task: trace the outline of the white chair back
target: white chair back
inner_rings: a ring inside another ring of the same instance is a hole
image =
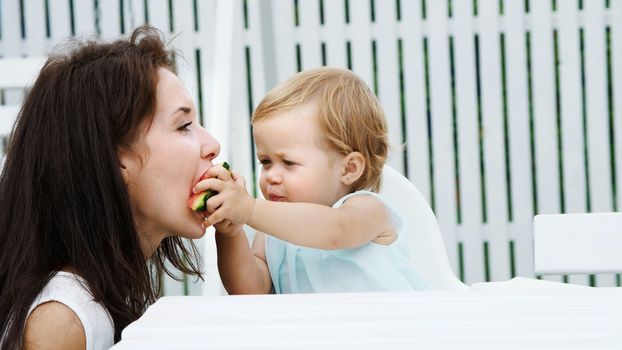
[[[468,287],[457,278],[451,268],[437,219],[434,213],[424,197],[415,186],[415,185],[393,168],[385,165],[382,176],[382,188],[380,193],[395,205],[405,225],[416,228],[416,231],[409,235],[409,245],[413,264],[424,280],[427,288],[435,290],[442,289],[467,289]]]
[[[622,272],[622,213],[586,213],[581,214],[562,214],[536,215],[534,219],[534,266],[536,274],[578,274],[617,273]]]
[[[26,90],[33,84],[38,73],[45,62],[46,58],[42,57],[30,57],[26,58],[18,57],[4,58],[0,59],[0,89],[3,93],[3,102],[0,106],[0,138],[5,139],[11,132],[25,95]]]

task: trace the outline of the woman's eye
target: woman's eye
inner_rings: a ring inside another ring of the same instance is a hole
[[[183,131],[190,131],[190,127],[192,123],[193,122],[188,122],[184,124],[178,128],[178,130]]]

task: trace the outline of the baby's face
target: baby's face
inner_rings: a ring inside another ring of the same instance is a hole
[[[253,131],[258,158],[262,166],[260,181],[260,188],[265,199],[273,201],[300,202],[315,203],[331,206],[340,198],[348,193],[348,187],[341,182],[341,178],[344,167],[344,156],[333,150],[328,148],[315,119],[313,105],[305,104],[283,112],[279,112],[263,120],[254,123]]]

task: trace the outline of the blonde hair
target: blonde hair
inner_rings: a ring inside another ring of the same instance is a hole
[[[255,110],[251,123],[260,121],[280,112],[311,102],[315,104],[316,115],[320,130],[325,135],[328,145],[344,156],[352,152],[360,152],[366,160],[365,168],[361,176],[353,185],[353,190],[368,189],[376,192],[380,191],[382,169],[388,155],[388,140],[385,116],[380,104],[363,80],[350,71],[341,69],[322,67],[301,72],[275,87],[264,97]]]

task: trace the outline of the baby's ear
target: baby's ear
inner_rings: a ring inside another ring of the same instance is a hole
[[[356,182],[362,175],[365,169],[366,163],[364,156],[359,152],[352,152],[345,156],[343,161],[344,167],[342,173],[341,182],[345,185],[349,186]]]

